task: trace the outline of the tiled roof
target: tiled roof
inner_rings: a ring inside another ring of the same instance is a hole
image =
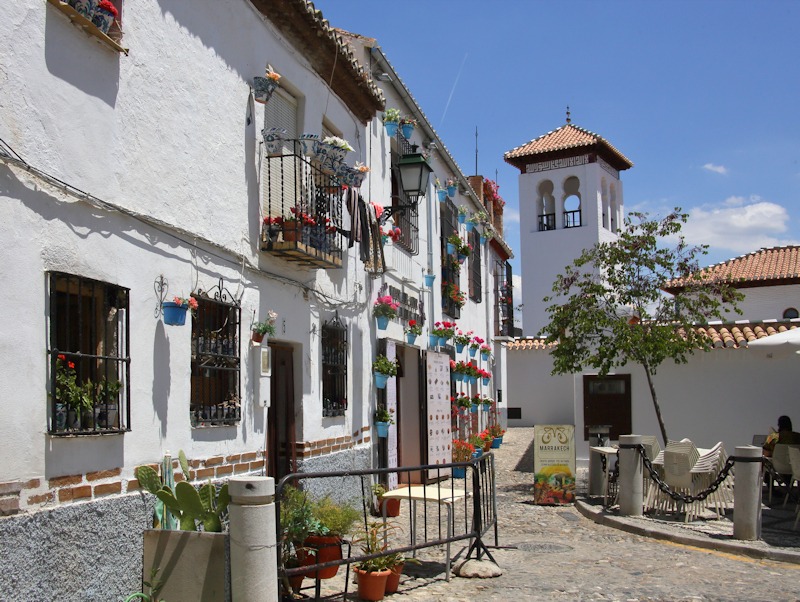
[[[747,287],[795,283],[800,282],[800,246],[782,246],[784,247],[763,248],[757,251],[705,268],[696,275],[714,281],[724,281],[739,287]],[[688,282],[689,278],[683,278],[670,281],[665,289],[670,292],[683,288]]]
[[[520,163],[520,159],[571,149],[592,148],[605,151],[617,159],[616,163],[622,169],[626,169],[632,166],[632,162],[609,142],[597,134],[575,125],[571,123],[567,123],[559,128],[532,140],[505,153],[504,157],[507,162],[514,164]]]
[[[711,340],[714,349],[727,348],[732,349],[745,348],[752,341],[773,335],[800,327],[800,321],[785,321],[781,322],[738,323],[726,324],[712,324],[694,327],[699,334],[706,334]],[[509,351],[547,351],[553,348],[558,343],[545,344],[543,338],[530,338],[526,339],[520,339],[504,344]]]
[[[304,56],[314,70],[351,108],[356,115],[365,123],[374,118],[376,113],[383,110],[385,106],[385,99],[381,90],[372,79],[371,74],[357,59],[350,46],[334,29],[310,0],[252,0],[255,7],[273,22],[276,26]]]

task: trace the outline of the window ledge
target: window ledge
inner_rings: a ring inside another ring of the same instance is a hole
[[[94,37],[104,44],[116,51],[128,55],[129,49],[122,46],[116,41],[98,29],[92,22],[81,15],[71,6],[66,2],[59,0],[46,0],[63,14],[77,27],[89,35]]]

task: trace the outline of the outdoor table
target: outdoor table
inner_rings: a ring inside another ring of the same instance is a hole
[[[610,446],[590,446],[590,452],[605,458],[605,468],[603,471],[603,483],[602,492],[604,500],[603,505],[607,507],[608,503],[609,474],[611,470],[610,463],[610,459],[612,456],[616,457],[618,453],[618,448]]]
[[[394,490],[382,494],[382,500],[392,499],[411,500],[411,529],[412,543],[416,545],[416,505],[419,500],[425,503],[433,502],[445,507],[447,514],[446,572],[446,581],[450,580],[450,539],[453,535],[454,529],[454,520],[452,509],[454,503],[470,496],[465,490],[452,488],[445,485],[412,485],[407,487]],[[383,503],[382,508],[384,524],[386,522],[386,512],[387,504]],[[412,556],[416,556],[415,549]]]

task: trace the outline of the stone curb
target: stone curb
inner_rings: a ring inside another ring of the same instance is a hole
[[[604,510],[580,500],[575,500],[575,507],[583,516],[590,519],[599,524],[634,534],[691,546],[745,556],[753,558],[800,564],[800,552],[784,550],[755,548],[750,546],[745,542],[737,543],[730,541],[719,541],[692,535],[675,533],[667,529],[662,529],[634,524],[634,519],[627,519],[610,514]]]

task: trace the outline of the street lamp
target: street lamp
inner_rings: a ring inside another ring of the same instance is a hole
[[[412,152],[404,155],[400,158],[397,164],[401,178],[401,184],[406,195],[412,197],[424,196],[428,188],[429,177],[433,170],[426,159],[421,153],[417,152],[417,145],[411,145]]]

